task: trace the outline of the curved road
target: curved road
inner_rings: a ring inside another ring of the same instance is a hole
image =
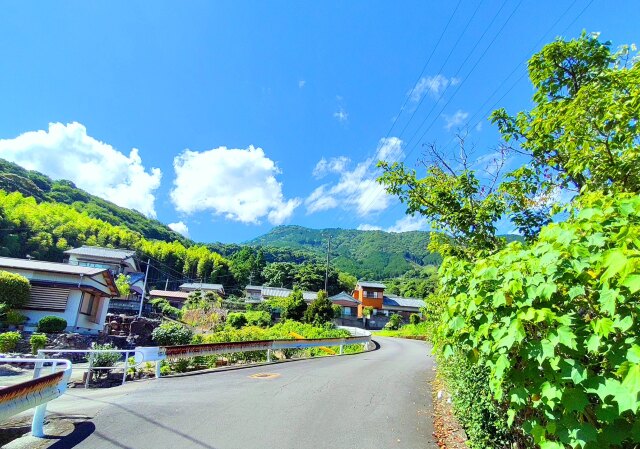
[[[171,449],[191,448],[212,449],[315,449],[436,448],[433,438],[430,385],[434,363],[424,342],[376,337],[381,349],[363,354],[315,359],[184,377],[168,378],[142,383],[129,393],[107,403],[91,421],[79,426],[72,435],[57,441],[56,448],[70,447],[94,449],[110,448]],[[256,373],[269,373],[277,375],[269,378],[251,378]]]

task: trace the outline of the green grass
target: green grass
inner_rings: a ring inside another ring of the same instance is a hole
[[[373,332],[373,335],[391,337],[427,337],[428,333],[427,323],[423,322],[416,325],[410,324],[405,325],[401,327],[397,330],[382,330]]]

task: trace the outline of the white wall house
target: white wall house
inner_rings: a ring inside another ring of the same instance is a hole
[[[31,289],[29,302],[19,311],[26,315],[29,319],[25,326],[29,331],[35,328],[39,320],[45,316],[54,315],[66,319],[68,326],[67,331],[83,333],[97,333],[103,330],[110,297],[119,295],[113,276],[108,269],[40,261],[0,257],[0,270],[6,271],[22,275],[30,281]]]

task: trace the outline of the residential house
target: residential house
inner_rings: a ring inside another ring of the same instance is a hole
[[[352,296],[361,303],[358,307],[358,317],[362,317],[363,308],[368,306],[373,308],[373,313],[369,323],[371,328],[382,328],[392,314],[400,314],[406,322],[411,314],[421,314],[421,308],[424,307],[424,300],[417,298],[406,298],[394,295],[384,295],[385,285],[378,282],[358,281]]]
[[[130,287],[130,293],[127,297],[122,296],[117,298],[113,298],[110,303],[111,312],[119,312],[138,311],[141,299],[143,295],[144,281],[145,274],[141,270],[137,260],[135,251],[124,249],[120,249],[90,246],[82,246],[82,247],[71,249],[64,252],[65,256],[65,260],[68,264],[87,267],[100,268],[104,268],[110,270],[114,277],[123,274],[127,276]]]
[[[0,269],[21,275],[27,278],[31,285],[30,296],[26,305],[19,310],[29,318],[25,326],[27,330],[34,330],[39,320],[45,316],[53,315],[65,319],[68,325],[66,330],[81,333],[96,334],[103,330],[106,315],[111,297],[119,295],[113,275],[109,269],[104,267],[95,267],[22,259],[0,257]]]
[[[222,284],[200,283],[184,283],[179,286],[180,290],[184,292],[190,292],[200,290],[203,292],[211,291],[221,296],[225,296],[224,288]]]
[[[245,289],[246,295],[246,301],[250,303],[258,303],[266,301],[273,298],[287,298],[294,290],[278,287],[247,285]],[[341,308],[342,316],[357,316],[357,309],[359,302],[345,292],[327,298],[334,304],[338,304]],[[310,303],[317,298],[317,292],[302,291],[304,301]]]

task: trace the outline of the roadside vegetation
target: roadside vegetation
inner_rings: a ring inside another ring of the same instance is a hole
[[[575,40],[558,40],[546,46],[529,60],[529,73],[534,89],[534,108],[512,116],[500,108],[491,116],[504,138],[492,165],[481,171],[465,151],[464,136],[460,136],[461,157],[449,161],[436,145],[430,146],[423,162],[427,174],[422,178],[402,164],[379,162],[384,171],[380,181],[406,204],[408,213],[420,213],[432,222],[431,250],[444,256],[436,292],[427,298],[424,325],[435,345],[439,374],[452,395],[455,412],[467,434],[469,448],[528,448],[557,449],[636,448],[640,442],[640,176],[637,169],[640,165],[640,64],[629,46],[616,51],[596,36],[584,34]],[[498,220],[507,217],[525,240],[510,243],[497,235]],[[524,162],[521,167],[502,175],[507,160]]]

